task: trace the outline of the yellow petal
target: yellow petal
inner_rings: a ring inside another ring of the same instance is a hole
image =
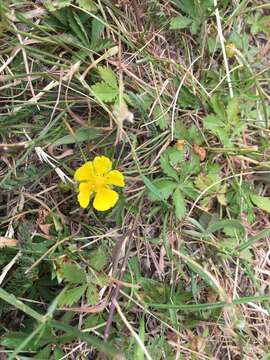
[[[81,183],[79,186],[79,193],[77,198],[79,203],[82,208],[86,208],[89,204],[90,200],[90,197],[93,192],[92,189],[92,185],[88,183]]]
[[[86,181],[90,179],[93,174],[93,165],[92,161],[88,161],[75,171],[74,178],[77,181]]]
[[[111,185],[113,185],[121,187],[125,186],[124,177],[124,176],[121,172],[117,170],[112,170],[114,171],[110,171],[105,177],[106,184]]]
[[[98,176],[99,175],[103,175],[111,170],[112,166],[112,163],[110,159],[104,156],[97,156],[93,161],[93,163],[95,170]]]
[[[113,190],[110,189],[105,187],[102,187],[97,193],[94,199],[93,206],[96,210],[101,211],[105,211],[111,208],[115,205],[118,200],[119,196],[118,193]]]

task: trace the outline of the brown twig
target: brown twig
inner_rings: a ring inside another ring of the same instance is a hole
[[[119,281],[115,287],[111,297],[112,299],[109,311],[109,314],[104,333],[104,341],[106,342],[108,339],[113,318],[115,310],[115,301],[117,300],[122,283],[121,283],[124,275],[127,264],[130,251],[132,243],[132,239],[134,231],[137,225],[139,215],[137,216],[134,221],[127,233],[122,237],[118,240],[112,252],[113,262],[113,276],[117,270],[117,267],[122,247],[126,241],[128,244],[127,249],[125,255],[121,264],[120,270]]]
[[[143,31],[144,30],[141,19],[141,12],[139,6],[137,2],[137,0],[131,0],[132,7],[133,7],[136,20],[138,28],[139,31]]]

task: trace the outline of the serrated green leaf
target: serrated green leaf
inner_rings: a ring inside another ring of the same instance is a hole
[[[59,271],[64,279],[65,280],[70,283],[73,284],[77,284],[84,283],[86,280],[86,276],[84,270],[79,267],[79,266],[75,264],[70,264],[66,263],[62,265]]]
[[[104,66],[100,66],[99,68],[98,66],[98,71],[103,81],[112,88],[116,90],[118,93],[118,82],[117,78],[114,73],[110,68]]]
[[[93,48],[95,47],[97,43],[101,38],[102,33],[104,32],[105,26],[102,21],[100,21],[96,18],[95,17],[92,21],[91,26],[91,48]],[[107,41],[111,41],[108,39],[104,40]],[[100,51],[96,49],[94,49],[97,51]],[[109,47],[108,45],[107,47]]]
[[[191,24],[192,23],[192,19],[189,18],[184,16],[179,16],[172,18],[170,22],[170,28],[171,30],[180,29],[188,28]]]
[[[96,139],[100,136],[101,136],[101,132],[98,130],[94,128],[81,128],[75,132],[75,137],[72,135],[67,135],[55,141],[52,145],[52,146],[56,147],[60,145],[64,145],[76,143],[79,143]]]
[[[97,271],[100,271],[106,266],[108,258],[108,255],[104,248],[100,247],[96,250],[91,252],[90,257],[89,263],[92,268]]]
[[[112,102],[119,94],[119,90],[115,88],[110,87],[109,85],[104,82],[101,82],[91,86],[91,90],[92,90],[95,97],[99,100],[105,102]]]
[[[60,298],[59,305],[62,306],[70,306],[79,301],[80,297],[81,298],[85,291],[87,287],[87,285],[84,285],[70,289],[66,291],[61,299]]]
[[[172,197],[174,206],[175,212],[176,217],[180,220],[185,216],[186,212],[186,205],[185,200],[180,189],[178,187],[174,192]]]
[[[162,131],[168,128],[170,119],[169,118],[168,112],[159,105],[157,105],[154,110],[153,113],[153,115],[154,119]]]
[[[82,41],[86,44],[84,45],[89,45],[89,40],[87,32],[80,18],[80,17],[77,12],[74,11],[73,13],[74,19],[76,22],[81,31],[81,33],[83,34]]]
[[[83,25],[82,25],[77,13],[69,8],[66,12],[68,23],[73,32],[76,36],[84,45],[88,45],[88,38],[84,30],[82,29],[84,29]]]
[[[176,146],[170,147],[168,147],[164,153],[166,156],[167,154],[170,162],[173,166],[181,164],[185,159],[185,149],[183,148],[182,150],[178,150]]]
[[[76,0],[76,1],[79,6],[80,7],[85,10],[92,12],[96,12],[97,11],[97,7],[93,0]]]
[[[88,284],[87,291],[86,290],[86,295],[87,303],[91,305],[97,304],[99,300],[99,296],[96,287],[92,284]]]
[[[172,166],[169,162],[168,157],[166,155],[162,155],[160,159],[160,165],[164,173],[170,177],[171,177],[177,181],[179,180],[178,174],[177,172]]]
[[[167,200],[169,197],[173,192],[177,185],[178,184],[173,181],[164,179],[160,179],[153,181],[153,185],[154,185],[159,194],[158,198],[156,195],[157,194],[150,191],[149,194],[149,199],[152,201],[156,201],[160,200],[161,197],[163,201],[164,200]]]
[[[260,196],[255,194],[251,194],[250,197],[252,203],[261,209],[269,213],[270,213],[270,200],[269,198]]]

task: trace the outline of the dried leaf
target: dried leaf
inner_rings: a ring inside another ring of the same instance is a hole
[[[0,248],[7,247],[12,247],[17,246],[18,242],[19,241],[13,238],[9,238],[0,236]]]
[[[195,153],[198,155],[199,155],[200,159],[200,161],[204,161],[206,157],[206,151],[205,149],[201,147],[196,144],[194,144],[193,148]]]

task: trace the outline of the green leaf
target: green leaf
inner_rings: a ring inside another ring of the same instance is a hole
[[[165,157],[167,155],[171,164],[172,165],[174,166],[179,165],[184,162],[185,158],[185,152],[184,147],[182,150],[178,150],[176,146],[169,146],[164,153]]]
[[[139,336],[143,345],[145,342],[145,326],[144,319],[143,316],[140,320]],[[137,344],[134,356],[134,360],[144,360],[145,358],[144,353],[141,346],[138,344]]]
[[[0,343],[2,346],[7,347],[12,349],[16,348],[26,339],[29,334],[26,332],[21,332],[13,331],[15,332],[10,332],[3,337],[1,338]]]
[[[108,258],[108,255],[104,248],[100,247],[94,251],[91,252],[90,257],[89,263],[91,267],[95,269],[96,271],[100,271],[106,266]]]
[[[115,88],[113,88],[106,83],[105,82],[101,82],[91,86],[91,90],[93,91],[95,97],[99,100],[105,102],[112,102],[119,94],[119,90]]]
[[[162,169],[164,173],[170,177],[171,177],[177,181],[179,180],[178,174],[177,172],[170,163],[168,157],[167,158],[166,154],[163,154],[160,159],[160,164]]]
[[[216,133],[216,130],[220,130],[219,129],[224,127],[224,123],[223,122],[220,118],[213,114],[212,115],[208,115],[208,116],[204,118],[203,123],[204,127],[209,130],[211,130]]]
[[[157,105],[154,110],[153,113],[153,115],[154,119],[162,131],[168,128],[170,119],[169,118],[168,112],[159,105]]]
[[[212,224],[207,228],[206,233],[206,234],[210,234],[222,229],[224,229],[223,230],[227,228],[231,230],[232,229],[238,230],[241,234],[245,234],[246,232],[245,228],[241,223],[239,220],[233,219],[225,219],[227,220],[222,220],[215,222],[217,223]]]
[[[87,285],[81,285],[83,286],[76,287],[68,290],[64,293],[62,298],[59,301],[59,305],[62,306],[70,306],[79,301],[80,297],[81,298],[85,291],[87,287]]]
[[[74,326],[67,325],[55,320],[51,320],[50,325],[54,328],[58,330],[65,331],[68,335],[73,336],[82,340],[82,341],[87,343],[97,349],[98,351],[108,355],[109,359],[114,359],[118,358],[120,359],[124,359],[124,354],[123,354],[109,343],[105,343],[104,341],[93,335],[89,335],[88,333],[83,332],[79,330]]]
[[[102,22],[95,18],[95,19],[92,20],[91,29],[91,48],[94,48],[99,40],[100,40],[102,34],[104,30],[105,26]]]
[[[163,202],[166,206],[170,207],[170,205],[167,201],[163,199],[158,189],[146,176],[142,175],[142,179],[146,187],[150,192],[151,193],[153,193],[157,198],[158,199]]]
[[[84,28],[77,13],[69,8],[66,12],[67,16],[68,23],[73,32],[82,43],[87,46],[88,44],[88,38]]]
[[[91,305],[97,304],[99,300],[99,296],[97,290],[95,286],[91,284],[88,284],[87,291],[86,290],[86,295],[87,303]]]
[[[41,360],[48,359],[50,358],[51,350],[51,345],[49,344],[33,357],[34,360]]]
[[[81,269],[78,265],[74,264],[69,264],[67,263],[62,265],[59,271],[63,278],[68,282],[72,284],[77,284],[84,283],[86,280],[86,276],[84,270]]]
[[[257,234],[249,238],[248,239],[248,240],[244,242],[239,246],[238,251],[240,252],[245,250],[251,246],[256,242],[261,239],[266,237],[270,235],[270,229],[265,229],[263,230]]]
[[[101,132],[98,130],[94,128],[81,128],[75,132],[75,137],[72,135],[67,135],[55,141],[52,145],[52,146],[56,147],[60,145],[64,145],[76,143],[80,143],[86,141],[90,141],[96,139],[101,136]]]
[[[152,201],[157,201],[161,199],[166,201],[173,192],[177,185],[178,184],[173,181],[164,179],[159,179],[152,182],[155,187],[155,189],[158,193],[158,197],[156,194],[156,191],[155,193],[151,191],[149,193],[149,199]]]
[[[216,193],[219,189],[221,185],[221,183],[218,183],[221,179],[219,175],[217,173],[201,174],[203,173],[199,174],[195,181],[195,185],[198,189],[202,191],[206,190],[209,186],[213,185],[214,183],[217,183],[215,186],[212,186],[208,191],[208,193]]]
[[[53,12],[62,8],[69,6],[71,4],[71,0],[60,0],[56,1],[52,0],[47,0],[44,2],[44,6],[50,11]]]
[[[76,0],[77,3],[80,8],[81,6],[81,8],[90,12],[95,12],[97,11],[97,7],[93,0]]]
[[[226,119],[226,115],[225,108],[223,104],[219,98],[218,96],[213,96],[211,99],[211,105],[213,109],[216,114],[221,120],[225,120]]]
[[[252,18],[248,21],[251,25],[251,32],[252,34],[256,34],[260,32],[263,32],[267,34],[270,33],[270,29],[269,24],[270,20],[270,16],[269,15],[267,16],[263,16],[259,18],[256,16]]]
[[[183,29],[189,27],[189,26],[192,22],[192,19],[189,18],[184,16],[178,16],[173,18],[172,18],[170,22],[170,28],[171,30],[178,29]]]
[[[269,213],[270,213],[270,199],[266,197],[259,196],[255,194],[251,194],[250,197],[252,203],[261,209]]]
[[[189,124],[189,126],[184,126],[183,122],[177,121],[175,125],[175,130],[174,132],[175,138],[180,140],[184,140],[189,143],[192,144],[202,145],[204,141],[204,140],[200,131],[194,124]]]
[[[229,102],[227,108],[227,118],[229,123],[234,123],[238,120],[239,120],[238,114],[240,110],[239,105],[239,101],[238,97],[233,97]]]
[[[103,81],[107,84],[112,88],[116,89],[118,93],[118,82],[117,78],[114,73],[110,68],[103,66],[99,66],[98,69],[100,75]]]
[[[177,188],[174,192],[172,197],[173,199],[173,201],[175,212],[176,217],[180,220],[185,216],[186,212],[186,205],[185,200],[179,188]]]

